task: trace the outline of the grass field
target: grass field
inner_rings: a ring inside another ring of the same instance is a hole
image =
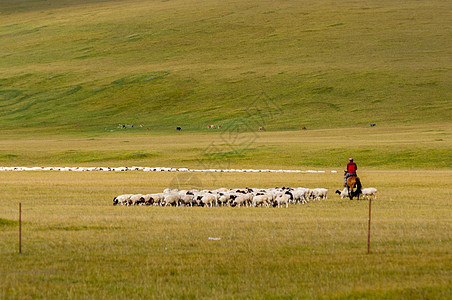
[[[0,299],[336,299],[449,299],[452,292],[452,122],[451,1],[361,1],[179,0],[1,0],[0,5],[0,166],[121,166],[209,168],[302,169],[325,170],[323,174],[226,173],[64,172],[0,172]],[[239,208],[112,207],[112,198],[120,194],[160,192],[167,187],[191,188],[246,187],[300,186],[329,188],[329,200],[281,209]],[[342,171],[350,156],[355,158],[363,185],[378,188],[378,200],[373,202],[371,254],[367,254],[368,201],[342,200],[333,192],[342,186]],[[23,254],[18,254],[18,202],[23,204]],[[222,129],[206,129],[209,124],[222,125]],[[263,125],[267,131],[256,132]]]
[[[305,126],[312,128],[364,127],[373,122],[384,127],[448,122],[451,115],[451,24],[449,12],[452,7],[449,1],[321,1],[200,1],[196,0],[152,1],[133,0],[103,1],[65,0],[61,1],[3,0],[0,4],[1,17],[0,22],[0,125],[3,130],[49,132],[108,132],[116,129],[118,124],[141,124],[155,132],[172,131],[178,125],[189,131],[204,131],[209,123],[226,126],[243,119],[254,131],[262,124],[269,130],[294,130]]]
[[[250,208],[126,207],[113,207],[111,201],[115,195],[126,192],[157,192],[168,186],[176,174],[166,173],[58,173],[54,172],[0,173],[2,183],[0,209],[0,253],[0,299],[54,298],[93,298],[180,298],[185,299],[220,298],[246,298],[269,299],[281,298],[370,299],[449,299],[452,287],[451,188],[452,173],[448,171],[362,171],[361,176],[366,185],[379,188],[378,199],[373,202],[371,254],[367,254],[367,231],[368,201],[341,200],[332,193],[342,179],[340,174],[244,174],[224,174],[214,180],[208,175],[199,175],[198,181],[205,188],[254,186],[265,187],[283,185],[330,188],[329,200],[281,209]],[[23,207],[23,254],[19,256],[17,218],[19,200]],[[209,240],[211,236],[222,240]]]
[[[110,167],[129,166],[207,168],[225,169],[229,168],[292,169],[317,168],[342,171],[349,157],[353,156],[363,169],[452,169],[452,126],[446,123],[428,126],[403,126],[391,128],[354,128],[275,132],[260,132],[232,131],[228,129],[207,133],[158,134],[136,131],[123,131],[119,133],[88,135],[35,135],[28,133],[4,135],[0,143],[0,166],[99,166]]]

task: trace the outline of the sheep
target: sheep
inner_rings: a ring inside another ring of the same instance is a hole
[[[290,195],[286,194],[283,194],[276,197],[274,205],[275,206],[277,205],[279,208],[282,207],[283,204],[286,204],[286,208],[288,208],[290,200]]]
[[[305,190],[303,189],[296,189],[291,192],[293,196],[294,199],[294,203],[296,203],[300,202],[304,204],[306,201],[304,198]]]
[[[202,196],[201,201],[206,207],[208,207],[210,203],[210,207],[213,207],[214,203],[216,206],[217,198],[215,195],[211,194],[204,194],[206,195]]]
[[[178,206],[179,204],[180,196],[177,194],[167,194],[164,196],[164,200],[165,206],[171,206],[173,205]]]
[[[236,206],[240,207],[241,205],[245,205],[246,207],[246,202],[248,201],[248,197],[245,197],[245,195],[239,195],[241,196],[237,196],[233,201],[231,206]]]
[[[155,206],[160,206],[164,200],[164,194],[158,193],[156,194],[151,194],[151,199],[153,199],[149,201]]]
[[[124,205],[128,205],[128,202],[132,194],[123,194],[118,196],[113,199],[113,205],[119,205],[117,204]]]
[[[345,188],[341,191],[337,190],[336,191],[335,193],[339,194],[341,198],[342,199],[348,197],[348,190],[349,189]]]
[[[263,194],[261,195],[257,195],[253,197],[252,201],[252,205],[253,207],[265,205],[267,207],[269,207],[270,203],[269,195]]]
[[[168,188],[164,189],[163,192],[165,194],[173,193],[177,193],[180,191],[176,188],[174,189]]]
[[[327,199],[327,196],[328,190],[323,188],[317,188],[313,190],[314,200],[323,200]]]
[[[164,190],[164,193],[148,194],[126,194],[117,196],[113,200],[113,205],[132,205],[177,206],[181,205],[186,206],[233,206],[251,206],[255,207],[265,205],[266,207],[275,206],[282,207],[285,203],[287,208],[292,203],[306,203],[310,199],[318,200],[327,199],[327,194],[328,190],[319,188],[315,189],[282,187],[283,188],[272,188],[266,189],[245,187],[244,189],[235,189],[219,188],[215,190],[203,190],[199,191],[195,189],[189,190],[181,190],[168,188]],[[375,196],[371,191],[364,190],[364,195]],[[335,192],[340,194],[340,190]]]
[[[377,190],[378,189],[371,187],[369,188],[363,188],[361,191],[363,198],[366,197],[368,199],[373,196],[376,201],[377,197],[377,194],[376,196]]]
[[[150,206],[149,205],[153,204],[153,201],[152,194],[147,194],[143,195],[143,201],[144,205]]]
[[[138,205],[144,202],[144,199],[142,194],[135,194],[131,196],[130,195],[129,201],[129,205]]]
[[[230,203],[231,199],[231,195],[230,193],[226,193],[224,194],[220,194],[220,197],[218,199],[218,204],[224,206],[228,205]]]
[[[185,205],[193,206],[193,203],[194,195],[190,194],[187,194],[180,197],[180,202]]]

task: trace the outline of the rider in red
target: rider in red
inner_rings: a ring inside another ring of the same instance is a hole
[[[348,177],[352,176],[356,176],[357,166],[355,162],[354,164],[353,158],[349,158],[349,163],[347,165],[347,170],[345,174],[344,181],[344,186],[347,186],[347,181]]]

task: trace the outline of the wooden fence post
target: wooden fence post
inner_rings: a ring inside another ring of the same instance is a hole
[[[22,228],[21,223],[21,202],[19,202],[19,254],[23,253],[22,252],[22,248],[21,233],[21,226]]]
[[[368,228],[368,255],[370,252],[370,243],[371,227],[371,197],[369,197],[369,211]]]

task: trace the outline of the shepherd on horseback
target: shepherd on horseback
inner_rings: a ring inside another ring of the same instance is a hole
[[[357,176],[356,172],[357,170],[357,166],[355,162],[354,164],[353,158],[350,157],[349,159],[349,163],[347,165],[347,170],[344,175],[344,187],[347,187],[347,179],[352,176]]]
[[[357,166],[355,162],[354,164],[353,158],[349,158],[349,162],[347,165],[347,169],[344,173],[344,186],[347,187],[350,200],[357,196],[359,201],[359,195],[361,192],[361,188],[362,186],[359,177],[358,178],[356,173],[357,169]],[[356,191],[352,190],[356,187]]]

